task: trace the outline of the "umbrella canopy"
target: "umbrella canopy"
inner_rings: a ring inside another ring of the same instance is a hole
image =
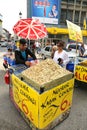
[[[35,20],[31,18],[27,18],[29,19],[21,19],[14,25],[13,30],[16,35],[21,37],[24,38],[32,40],[35,40],[40,39],[46,37],[47,33],[46,26],[45,28],[44,24],[42,24],[38,21],[40,20]]]

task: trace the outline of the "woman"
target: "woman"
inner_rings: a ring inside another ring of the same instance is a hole
[[[63,67],[67,65],[66,64],[69,62],[69,58],[67,53],[64,49],[63,51],[64,46],[64,42],[63,41],[59,41],[57,44],[58,49],[56,50],[58,51],[55,51],[53,59],[55,62]]]
[[[51,57],[53,59],[55,51],[57,50],[57,46],[55,44],[52,48]]]

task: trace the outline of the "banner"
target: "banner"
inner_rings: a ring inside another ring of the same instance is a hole
[[[78,65],[76,65],[75,70],[75,79],[76,79],[80,81],[85,82],[87,83],[87,67],[82,66]]]
[[[66,20],[69,32],[69,37],[72,41],[73,40],[77,42],[81,42],[82,43],[83,42],[82,33],[80,26],[77,25],[72,23],[73,22],[71,22],[67,20]]]
[[[84,18],[83,25],[84,29],[87,29],[87,18]]]
[[[32,0],[32,18],[34,19],[38,19],[41,20],[39,21],[43,23],[54,24],[58,24],[58,19],[59,21],[60,14],[61,0]]]

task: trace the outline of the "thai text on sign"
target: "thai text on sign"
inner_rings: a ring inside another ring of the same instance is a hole
[[[80,81],[87,82],[87,67],[82,66],[78,65],[76,65],[75,70],[75,79],[79,80]]]

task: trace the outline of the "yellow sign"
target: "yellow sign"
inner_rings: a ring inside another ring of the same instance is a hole
[[[83,22],[83,26],[85,30],[87,27],[86,28],[87,24],[86,20],[87,22],[86,17]]]
[[[72,103],[72,99],[74,83],[74,79],[69,80],[62,84],[53,88],[50,90],[46,91],[41,94],[40,94],[31,87],[26,84],[13,74],[12,74],[13,92],[13,97],[16,104],[21,110],[25,115],[36,127],[40,129],[44,129],[48,125],[54,120],[59,117],[62,113],[66,113],[70,108]]]
[[[82,43],[83,42],[82,33],[81,29],[78,25],[74,24],[71,22],[67,20],[66,19],[67,23],[67,24],[69,32],[69,37],[72,41],[73,40],[77,42],[81,42]]]
[[[33,89],[25,83],[18,78],[13,74],[12,76],[13,90],[13,97],[15,102],[21,110],[25,115],[28,119],[29,118],[32,123],[35,124],[36,127],[38,127],[38,93]]]
[[[79,80],[80,81],[87,82],[87,67],[82,66],[78,65],[76,65],[75,70],[75,79]]]
[[[62,113],[66,112],[71,106],[72,102],[73,89],[74,83],[74,79],[72,79],[52,89],[45,92],[39,96],[39,109],[40,107],[39,112],[39,128],[42,129],[44,128],[49,124],[55,119],[59,117]]]
[[[17,48],[19,48],[20,43],[19,42],[18,40],[16,43]]]

